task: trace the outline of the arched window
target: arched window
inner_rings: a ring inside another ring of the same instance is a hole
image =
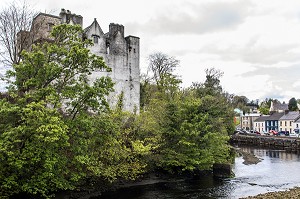
[[[98,44],[99,40],[98,42],[99,39],[99,36],[97,35],[92,35],[94,44]]]

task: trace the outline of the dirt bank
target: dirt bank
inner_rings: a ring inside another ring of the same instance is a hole
[[[300,188],[295,188],[285,191],[273,192],[262,194],[260,194],[256,196],[251,196],[243,198],[239,198],[242,199],[299,199],[300,197]]]

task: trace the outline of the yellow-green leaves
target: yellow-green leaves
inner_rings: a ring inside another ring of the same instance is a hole
[[[19,109],[16,115],[18,118],[18,124],[11,124],[10,128],[2,128],[0,134],[0,193],[9,195],[20,192],[27,192],[33,194],[38,194],[46,196],[54,190],[62,188],[72,187],[69,181],[65,178],[67,173],[66,166],[67,160],[65,156],[66,149],[69,145],[68,129],[59,115],[54,109],[47,108],[45,103],[42,101],[40,102],[33,102],[28,104],[24,107]],[[10,111],[8,107],[7,111],[3,110],[3,113],[9,114]],[[65,187],[60,187],[62,182]],[[13,184],[18,186],[11,186]]]

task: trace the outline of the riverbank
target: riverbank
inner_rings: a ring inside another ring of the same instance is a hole
[[[300,197],[300,187],[296,187],[298,188],[295,188],[285,191],[271,192],[263,194],[260,194],[256,196],[252,196],[241,198],[239,199],[288,199],[299,199]]]
[[[77,190],[69,191],[63,191],[55,195],[54,199],[88,199],[99,198],[103,193],[107,192],[111,192],[123,189],[134,187],[143,187],[161,183],[171,184],[174,183],[187,181],[196,179],[208,176],[212,176],[213,174],[211,170],[200,170],[193,172],[185,172],[174,174],[169,173],[165,171],[159,171],[161,170],[149,173],[145,173],[144,175],[139,178],[135,180],[119,180],[115,182],[111,183],[105,182],[104,181],[94,182],[93,186],[91,185],[83,187]]]

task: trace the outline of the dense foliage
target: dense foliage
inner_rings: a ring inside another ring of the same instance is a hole
[[[260,113],[264,115],[268,115],[270,110],[271,102],[275,100],[267,98],[262,102],[260,104],[259,109]]]
[[[298,108],[298,104],[296,99],[294,97],[290,99],[288,105],[288,109],[291,111],[295,111],[300,110]]]
[[[113,182],[119,179],[135,179],[143,173],[159,169],[171,172],[193,171],[211,168],[213,164],[227,162],[229,157],[228,136],[233,130],[233,120],[234,114],[228,95],[222,91],[219,78],[223,75],[219,71],[212,69],[207,70],[206,83],[196,83],[188,89],[180,89],[179,85],[181,80],[173,73],[179,62],[173,58],[164,55],[162,65],[150,65],[155,78],[150,76],[141,81],[142,96],[142,105],[140,114],[122,112],[122,95],[116,108],[111,111],[105,98],[113,90],[113,84],[110,78],[104,76],[89,83],[89,75],[95,70],[111,70],[105,64],[102,58],[92,54],[87,47],[91,44],[90,40],[81,40],[82,28],[64,24],[53,28],[52,35],[52,41],[34,45],[30,52],[23,51],[22,60],[12,71],[8,72],[7,78],[14,79],[7,92],[1,95],[0,104],[0,195],[5,198],[15,194],[26,193],[47,197],[60,190],[73,189],[77,188],[84,184],[102,180],[108,182]],[[159,56],[152,56],[152,62],[157,58],[163,58]]]
[[[194,171],[205,169],[210,169],[214,163],[221,163],[228,162],[229,152],[229,148],[227,142],[229,138],[228,135],[234,130],[234,113],[228,95],[222,91],[219,78],[223,75],[221,72],[213,68],[206,70],[206,81],[203,83],[196,83],[188,89],[181,90],[179,87],[180,79],[170,71],[166,72],[163,77],[168,75],[172,77],[163,89],[155,89],[161,86],[158,76],[145,78],[142,84],[142,89],[146,95],[141,95],[145,112],[140,115],[152,113],[152,118],[158,126],[159,131],[157,131],[156,140],[160,141],[154,154],[152,163],[155,168],[161,168],[170,172]],[[163,82],[167,81],[164,77]]]

